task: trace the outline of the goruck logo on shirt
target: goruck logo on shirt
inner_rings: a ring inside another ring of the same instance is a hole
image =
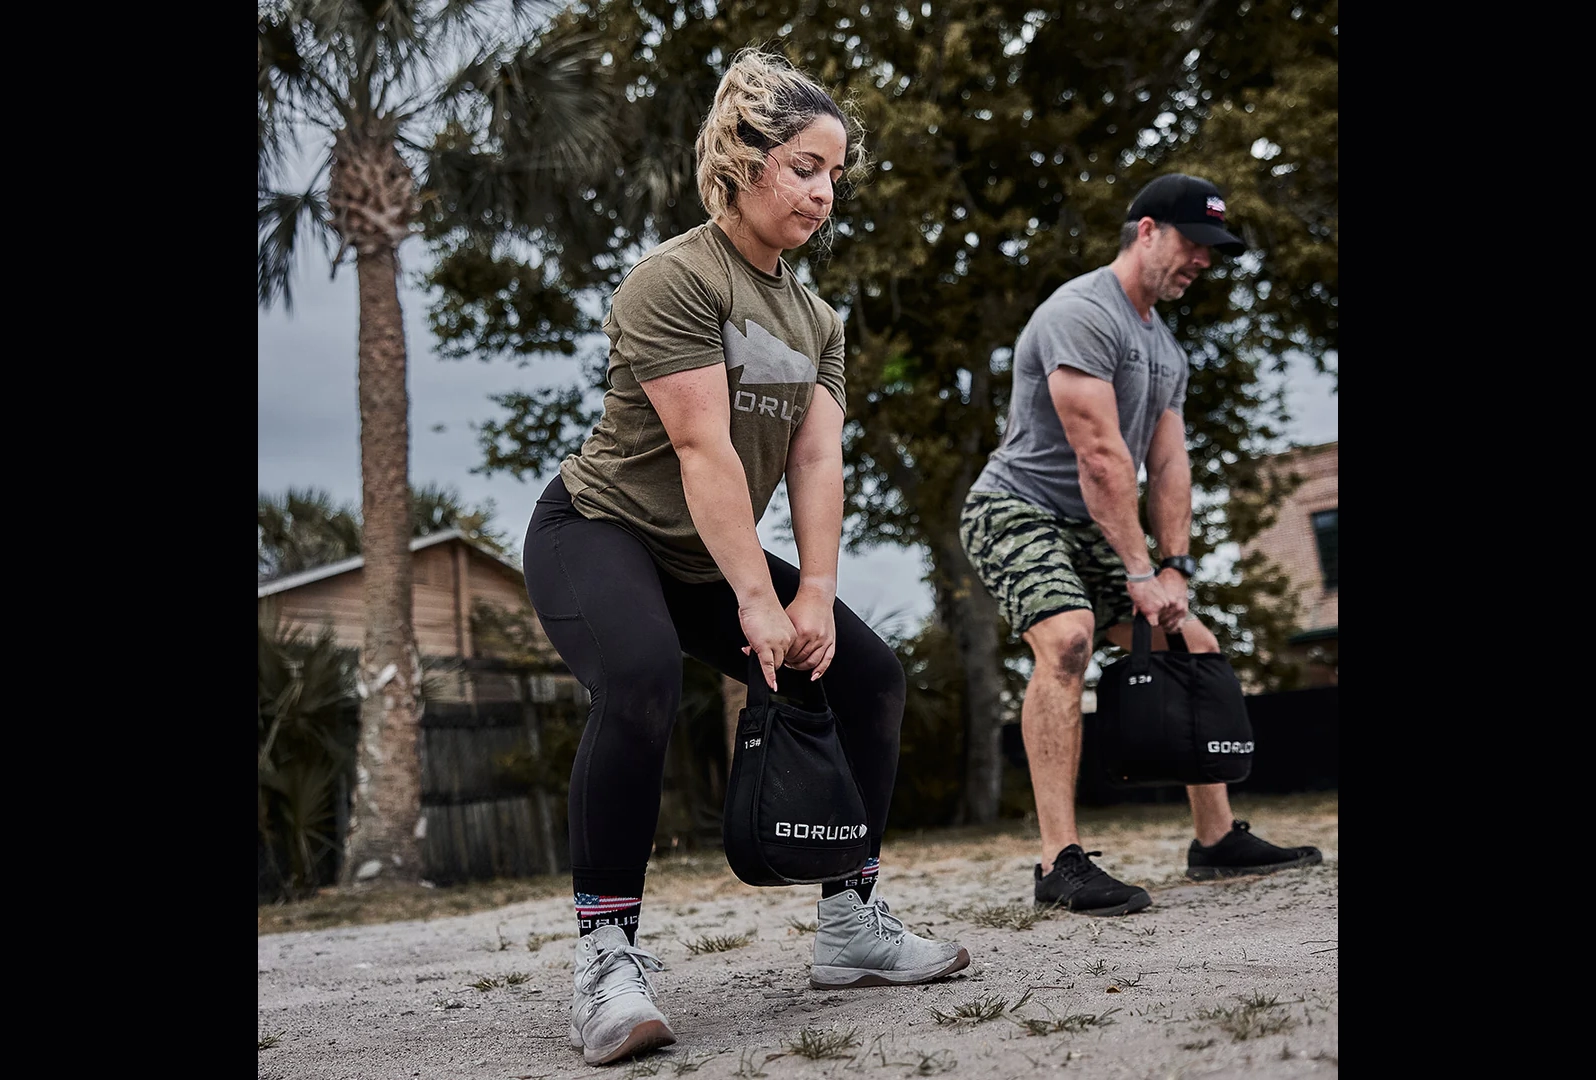
[[[813,384],[819,374],[815,361],[790,347],[751,318],[745,321],[746,333],[740,332],[729,319],[722,327],[727,370],[742,369],[739,386],[783,384]],[[787,398],[738,389],[733,395],[733,407],[739,411],[765,415],[795,424],[801,422],[804,409]]]

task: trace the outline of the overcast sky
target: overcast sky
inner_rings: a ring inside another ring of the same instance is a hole
[[[279,495],[289,487],[318,487],[358,509],[360,497],[357,385],[357,317],[354,267],[345,265],[331,282],[324,261],[306,263],[294,279],[295,304],[291,315],[276,307],[258,319],[258,492]],[[494,522],[519,551],[525,527],[546,479],[519,481],[505,474],[486,477],[470,471],[482,461],[472,424],[503,412],[488,396],[576,378],[576,361],[539,359],[524,369],[512,362],[440,359],[427,326],[425,295],[413,286],[401,287],[409,361],[412,484],[453,486],[468,507],[494,502]],[[838,596],[878,630],[914,628],[932,608],[929,591],[920,581],[924,562],[918,549],[879,548],[863,553],[841,553]],[[1290,376],[1288,395],[1295,420],[1287,435],[1300,444],[1338,439],[1338,401],[1328,377],[1316,376],[1304,364]],[[759,526],[768,549],[796,564],[796,549],[775,537],[776,503]],[[425,258],[422,246],[411,240],[401,251],[401,258]]]

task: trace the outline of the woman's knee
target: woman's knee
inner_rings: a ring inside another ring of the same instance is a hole
[[[662,737],[667,737],[673,725],[682,690],[682,664],[680,656],[630,655],[620,658],[607,657],[600,687],[594,695],[595,703],[600,705],[607,721],[619,720],[630,728],[651,730]]]
[[[872,635],[869,641],[852,643],[847,661],[839,665],[835,662],[823,680],[831,707],[841,721],[853,728],[864,726],[895,738],[902,721],[907,691],[906,675],[897,654],[884,642]]]
[[[863,663],[857,679],[865,687],[865,694],[892,703],[900,710],[906,698],[907,679],[901,661],[891,647],[878,637],[863,648]]]

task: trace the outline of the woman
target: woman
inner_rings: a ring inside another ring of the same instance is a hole
[[[529,596],[555,648],[593,697],[573,769],[568,810],[578,928],[570,1037],[590,1064],[608,1063],[675,1040],[646,974],[660,962],[635,946],[645,871],[657,822],[665,752],[681,693],[682,651],[742,681],[756,660],[772,691],[782,666],[819,678],[846,737],[878,855],[896,768],[906,680],[893,651],[835,596],[842,513],[843,323],[835,311],[799,283],[780,255],[807,242],[828,222],[837,180],[862,157],[857,127],[822,89],[776,56],[744,49],[727,70],[697,140],[699,194],[711,220],[647,252],[616,289],[604,328],[610,342],[609,383],[602,419],[538,500],[523,547]],[[966,949],[912,935],[873,894],[878,863],[874,856],[857,877],[822,885],[811,984],[828,988],[926,982],[968,966]],[[755,525],[785,474],[800,567],[762,551]]]

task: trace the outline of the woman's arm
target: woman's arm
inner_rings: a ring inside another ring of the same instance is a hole
[[[815,669],[811,680],[819,678],[829,666],[835,650],[834,605],[843,511],[843,490],[841,434],[844,421],[843,410],[829,391],[819,386],[789,448],[786,475],[795,542],[799,553],[799,593],[787,610],[797,635],[786,663],[798,670]]]
[[[737,596],[741,626],[752,650],[759,656],[771,689],[776,690],[775,672],[783,664],[794,636],[793,626],[777,598],[757,532],[746,474],[731,441],[726,369],[723,365],[712,365],[658,377],[639,383],[661,420],[681,464],[684,491],[690,516],[706,547]]]

